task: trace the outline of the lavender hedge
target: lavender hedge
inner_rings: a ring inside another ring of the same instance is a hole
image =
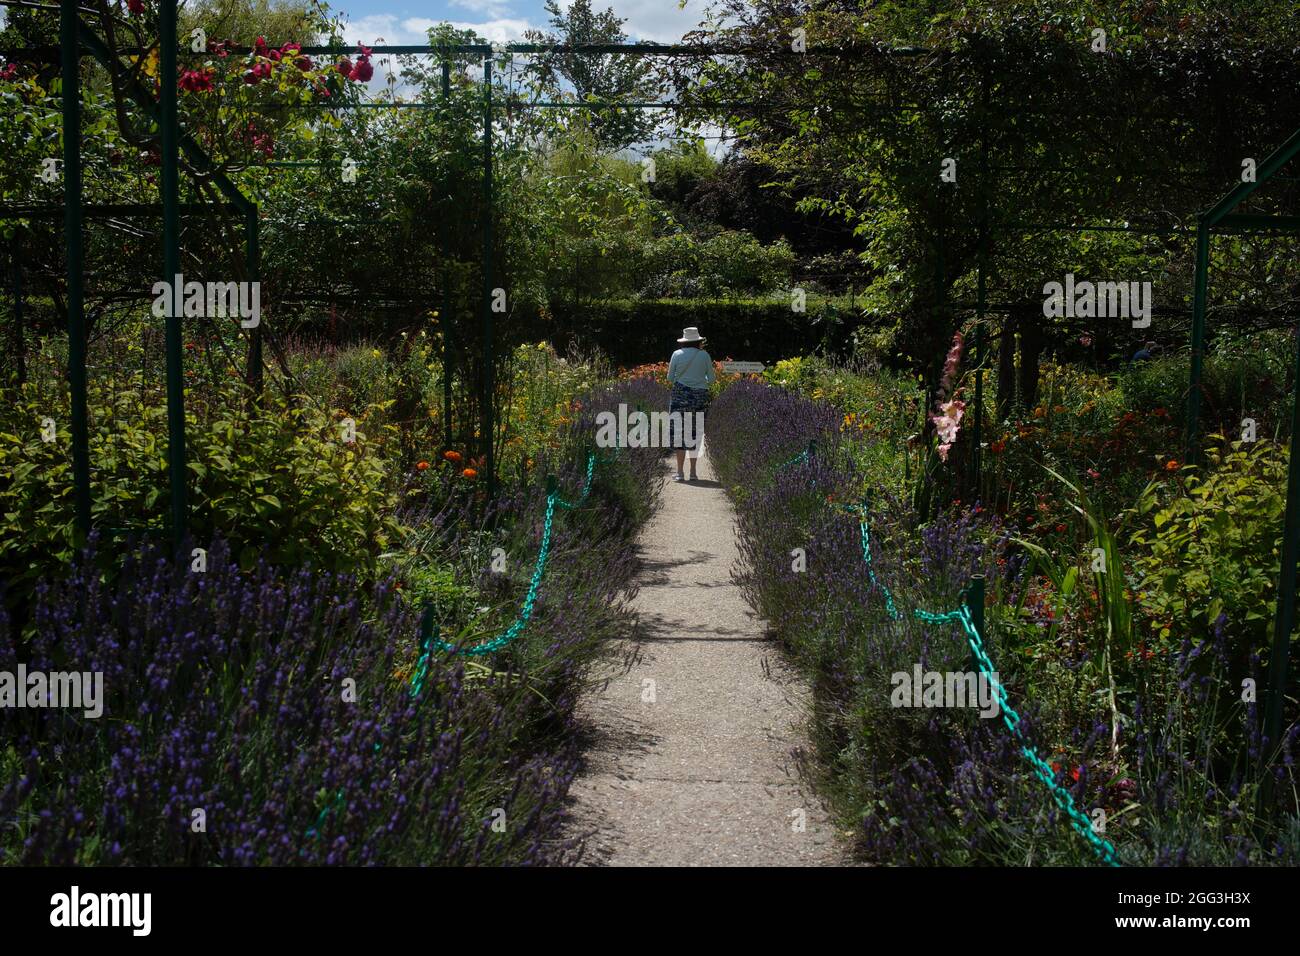
[[[401,595],[393,578],[365,588],[346,575],[260,565],[245,573],[220,541],[209,544],[207,570],[199,574],[144,546],[107,576],[93,543],[63,578],[40,585],[25,640],[0,616],[0,670],[102,671],[107,701],[99,719],[68,709],[0,709],[0,862],[14,864],[256,865],[343,864],[555,864],[575,859],[581,848],[564,834],[564,801],[574,773],[573,706],[602,641],[627,625],[624,588],[633,568],[632,532],[650,508],[656,457],[628,452],[599,470],[589,505],[556,522],[551,559],[533,618],[520,640],[497,656],[472,662],[451,654],[430,654],[421,693],[412,697],[411,678],[419,657],[419,609]],[[536,554],[545,463],[534,481],[505,495],[487,518],[514,554]],[[467,502],[429,510],[426,540],[455,551],[485,526]],[[589,396],[590,411],[618,401],[663,401],[652,382],[634,381]],[[518,606],[532,561],[521,561],[513,574],[479,582],[506,605]],[[581,461],[559,474],[568,489],[581,482]]]
[[[1000,719],[981,719],[973,709],[890,707],[891,673],[922,671],[976,671],[958,627],[926,625],[913,617],[912,610],[951,611],[973,573],[984,573],[990,585],[990,613],[1014,603],[1023,562],[1009,551],[1011,532],[978,506],[949,510],[922,526],[909,505],[871,487],[870,476],[855,472],[840,432],[840,410],[755,381],[743,380],[728,387],[711,405],[708,438],[711,457],[737,505],[740,561],[732,576],[813,685],[812,726],[822,789],[855,833],[863,856],[875,862],[917,865],[1096,863],[1088,845],[1071,830],[1041,783],[1034,779]],[[1036,667],[1027,649],[991,626],[985,643],[1031,738],[1081,808],[1106,807],[1112,815],[1131,803],[1155,810],[1140,827],[1123,819],[1107,831],[1130,862],[1239,862],[1295,859],[1296,837],[1249,838],[1248,814],[1241,813],[1242,774],[1223,776],[1203,742],[1222,732],[1222,717],[1197,703],[1195,688],[1206,679],[1207,662],[1189,650],[1171,664],[1167,681],[1140,689],[1148,704],[1124,730],[1132,773],[1108,778],[1093,769],[1109,765],[1110,728],[1093,701],[1075,705],[1075,721],[1063,727],[1055,712],[1051,734],[1045,732],[1039,701],[1055,703],[1070,692],[1068,679]],[[864,565],[857,518],[832,504],[870,501],[871,547],[876,578],[890,589],[902,619],[891,620],[882,588],[873,586]],[[810,462],[780,467],[815,438],[818,450]],[[1213,830],[1207,826],[1207,799],[1223,811]],[[793,570],[797,547],[805,550],[806,571]]]

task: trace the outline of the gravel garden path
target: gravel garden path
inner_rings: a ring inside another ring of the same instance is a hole
[[[590,734],[584,771],[573,785],[575,832],[586,837],[585,863],[600,865],[834,865],[847,861],[822,808],[797,771],[797,751],[805,742],[800,728],[807,691],[729,577],[737,556],[732,505],[707,462],[707,444],[697,483],[674,483],[667,459],[662,507],[643,530],[636,607],[640,623],[621,660],[610,667],[605,685],[585,699],[580,711]]]

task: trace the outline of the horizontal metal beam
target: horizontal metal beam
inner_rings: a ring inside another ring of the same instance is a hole
[[[1300,216],[1288,215],[1271,216],[1258,214],[1241,213],[1224,215],[1213,228],[1217,231],[1247,229],[1275,230],[1288,231],[1300,231]]]
[[[516,54],[535,55],[554,53],[585,55],[624,55],[682,57],[737,56],[825,56],[850,59],[877,56],[913,57],[938,52],[925,47],[854,47],[808,46],[804,51],[796,52],[787,46],[769,47],[637,43],[631,44],[593,44],[565,45],[512,43],[494,47],[490,44],[414,45],[376,45],[367,47],[373,56],[396,55],[460,56],[467,55],[479,56]],[[35,58],[58,59],[59,48],[50,44],[15,48],[15,58]],[[336,45],[310,45],[301,47],[301,54],[351,56],[357,52],[354,46]],[[231,54],[244,55],[255,52],[251,46],[232,46],[226,48]],[[118,50],[121,55],[140,55],[148,49],[133,47]],[[177,51],[183,57],[207,56],[207,52],[195,53],[184,46]]]
[[[1207,226],[1213,227],[1225,217],[1261,185],[1270,179],[1274,174],[1300,151],[1300,129],[1297,129],[1275,150],[1261,161],[1257,166],[1254,180],[1249,182],[1240,182],[1211,208],[1201,215]]]
[[[121,216],[157,217],[162,215],[163,209],[162,204],[105,204],[82,206],[83,216],[94,220]],[[60,218],[66,213],[63,205],[45,205],[41,206],[0,206],[0,221],[23,218]],[[234,203],[181,203],[179,208],[182,215],[199,216],[234,215],[240,211]]]
[[[1163,227],[1140,225],[1082,224],[1057,224],[1011,223],[1001,225],[992,223],[988,226],[992,231],[1055,232],[1119,232],[1146,235],[1191,234],[1195,232],[1194,227]]]

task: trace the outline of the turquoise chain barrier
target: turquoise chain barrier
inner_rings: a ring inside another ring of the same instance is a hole
[[[915,609],[914,617],[931,624],[959,623],[980,669],[996,693],[1003,722],[1018,745],[1021,754],[1030,764],[1036,777],[1048,788],[1058,806],[1068,817],[1072,828],[1084,838],[1102,861],[1110,866],[1119,867],[1121,863],[1112,844],[1097,834],[1086,816],[1078,810],[1069,791],[1058,783],[1050,765],[1042,759],[1024,735],[1019,714],[1010,705],[1008,697],[985,650],[980,631],[973,620],[969,606],[963,606],[957,610],[938,614]],[[862,556],[872,585],[879,588],[885,597],[886,609],[891,620],[898,621],[903,619],[895,604],[891,590],[875,575],[870,546],[869,520],[867,504],[858,505],[834,504],[838,508],[859,513],[860,537]],[[811,442],[807,451],[777,466],[778,470],[808,459],[814,448]],[[978,597],[982,605],[982,587]]]
[[[433,649],[452,651],[469,656],[479,656],[501,649],[516,639],[531,618],[536,599],[549,554],[554,510],[558,507],[571,510],[580,506],[589,498],[597,455],[589,452],[583,489],[575,502],[567,502],[560,498],[553,477],[548,477],[548,485],[542,541],[528,591],[520,614],[505,632],[493,639],[470,648],[462,649],[432,637],[432,607],[426,607],[422,615],[421,632],[431,634],[424,642],[422,652],[411,681],[411,697],[420,697],[427,674],[429,655]],[[330,812],[339,810],[345,802],[344,790],[340,790],[332,803],[322,809],[315,826],[307,831],[307,836],[317,836]]]
[[[1005,689],[995,675],[995,669],[984,648],[982,637],[972,620],[969,608],[962,607],[957,610],[938,614],[915,609],[914,614],[920,620],[934,624],[955,622],[961,626],[980,668],[996,693],[1002,720],[1020,747],[1020,752],[1031,765],[1037,778],[1048,787],[1060,809],[1066,813],[1073,829],[1086,839],[1102,861],[1111,866],[1117,867],[1121,865],[1113,845],[1095,832],[1086,816],[1078,810],[1069,791],[1058,783],[1051,766],[1040,757],[1034,747],[1026,740],[1020,725],[1021,719],[1017,712],[1011,708]]]
[[[859,512],[861,516],[859,523],[861,550],[870,580],[873,586],[879,588],[884,595],[887,613],[892,620],[897,621],[902,618],[902,614],[897,610],[891,590],[876,577],[870,548],[870,544],[867,506],[865,502],[861,505],[836,504],[836,506],[846,510]]]
[[[560,498],[553,479],[548,479],[549,485],[545,508],[542,540],[530,583],[520,614],[504,632],[496,637],[469,648],[459,648],[455,645],[439,640],[430,639],[429,644],[439,650],[455,652],[468,656],[481,656],[500,650],[518,638],[531,618],[549,555],[554,511],[557,506],[566,509],[575,509],[585,502],[590,492],[596,457],[594,453],[588,455],[585,484],[576,502],[565,502]]]
[[[806,449],[802,452],[790,459],[775,466],[774,471],[781,471],[788,467],[801,463],[806,463],[816,453],[816,446],[815,441],[810,440]]]

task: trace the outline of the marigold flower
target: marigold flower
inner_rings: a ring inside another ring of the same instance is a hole
[[[419,471],[423,471],[427,470],[430,466],[428,461],[423,460],[417,463],[416,468]]]
[[[1178,469],[1179,463],[1175,459],[1170,459],[1165,465],[1165,470],[1171,472]]]
[[[455,463],[462,461],[462,456],[458,451],[445,451],[443,456],[445,460]]]
[[[479,473],[473,468],[467,468],[462,471],[462,477],[469,479],[475,479]]]

